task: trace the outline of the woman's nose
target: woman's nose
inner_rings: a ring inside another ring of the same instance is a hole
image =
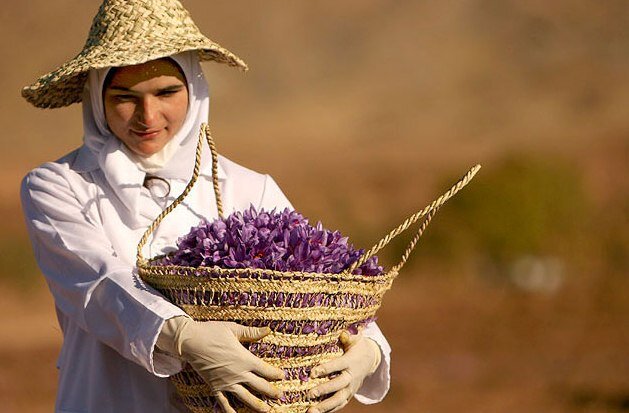
[[[150,97],[145,97],[141,102],[136,108],[138,121],[143,125],[149,127],[153,126],[158,114],[158,104],[155,100]]]

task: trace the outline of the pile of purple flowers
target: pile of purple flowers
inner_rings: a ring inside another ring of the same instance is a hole
[[[195,267],[204,266],[208,267],[217,266],[223,268],[255,268],[282,271],[292,271],[326,273],[340,273],[348,268],[364,253],[364,249],[355,249],[339,232],[325,229],[320,222],[312,226],[305,217],[297,212],[286,209],[280,212],[263,210],[257,211],[253,206],[243,212],[235,212],[223,219],[218,219],[212,222],[203,221],[177,242],[177,251],[165,258],[160,264]],[[354,274],[377,275],[383,273],[383,268],[378,265],[377,257],[372,257],[353,271]]]

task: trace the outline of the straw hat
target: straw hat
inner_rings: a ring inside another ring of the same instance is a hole
[[[203,35],[179,0],[104,0],[92,23],[88,38],[82,51],[74,58],[53,71],[41,77],[33,84],[22,89],[22,96],[35,106],[43,108],[55,108],[82,101],[82,91],[89,70],[113,66],[125,66],[138,64],[190,50],[197,50],[201,61],[212,60],[247,70],[247,66],[240,58]]]

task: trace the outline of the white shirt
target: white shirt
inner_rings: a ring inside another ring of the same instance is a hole
[[[31,171],[23,180],[21,190],[22,204],[36,259],[46,279],[54,299],[58,318],[63,334],[63,345],[58,359],[59,379],[55,411],[61,413],[181,412],[186,410],[173,399],[174,390],[167,377],[181,371],[181,361],[154,350],[156,341],[165,320],[185,313],[139,279],[135,270],[137,244],[145,230],[162,209],[181,193],[187,182],[170,179],[171,191],[167,200],[154,197],[148,189],[142,187],[139,204],[141,225],[125,222],[121,209],[125,207],[108,183],[93,154],[87,147],[83,146],[59,160],[45,164]],[[218,173],[225,215],[252,206],[266,209],[292,207],[273,179],[240,166],[219,156]],[[152,257],[173,247],[177,239],[198,223],[201,218],[214,219],[217,213],[210,171],[208,167],[201,174],[196,186],[181,205],[165,218],[156,231],[144,252],[145,257]],[[376,325],[372,323],[363,333],[379,344],[382,354],[382,361],[377,371],[365,380],[356,397],[362,403],[371,404],[382,400],[389,388],[390,346]]]

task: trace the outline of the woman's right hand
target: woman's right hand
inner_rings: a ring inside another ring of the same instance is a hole
[[[273,398],[281,398],[282,392],[267,380],[284,380],[284,371],[267,363],[255,356],[239,343],[256,341],[271,333],[269,328],[246,327],[232,322],[209,321],[205,322],[198,322],[186,317],[181,316],[169,319],[164,324],[156,345],[162,350],[175,354],[190,364],[209,385],[225,413],[235,413],[223,392],[231,393],[257,412],[268,412],[271,408],[248,389]]]

